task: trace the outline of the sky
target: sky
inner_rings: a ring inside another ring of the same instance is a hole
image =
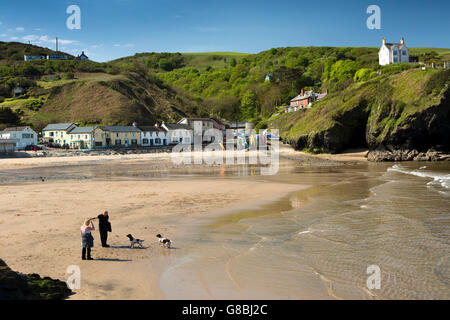
[[[75,55],[85,52],[91,60],[103,62],[141,52],[235,52],[256,53],[276,47],[311,46],[364,46],[377,47],[381,45],[382,38],[386,37],[388,42],[399,42],[403,36],[408,47],[425,47],[450,48],[450,1],[437,0],[433,1],[399,0],[394,1],[356,0],[341,1],[335,0],[317,0],[313,1],[295,0],[183,0],[54,0],[38,1],[23,0],[19,1],[2,1],[0,8],[0,41],[18,41],[55,49],[55,37],[60,38],[60,50]],[[381,16],[381,29],[368,29],[366,22],[370,15],[366,11],[370,5],[379,5]],[[70,15],[66,11],[71,4],[79,6],[81,13],[81,29],[69,29],[66,22]]]

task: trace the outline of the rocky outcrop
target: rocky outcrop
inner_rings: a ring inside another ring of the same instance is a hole
[[[27,275],[12,271],[2,259],[0,259],[0,300],[59,300],[67,298],[72,292],[67,286],[65,282],[47,277],[42,278],[36,274],[31,274]]]
[[[386,161],[450,161],[450,153],[447,151],[439,151],[434,149],[430,149],[425,152],[420,152],[415,149],[411,150],[407,149],[399,150],[389,150],[386,148],[380,148],[379,149],[370,151],[367,157],[369,161],[379,162]]]
[[[280,128],[280,135],[298,150],[304,150],[316,153],[326,152],[337,153],[345,149],[365,146],[369,148],[368,159],[372,161],[445,161],[449,159],[450,139],[450,71],[441,71],[423,72],[419,70],[411,70],[388,78],[369,82],[360,86],[352,86],[345,90],[332,95],[312,108],[303,112],[278,118],[270,124],[272,128]]]

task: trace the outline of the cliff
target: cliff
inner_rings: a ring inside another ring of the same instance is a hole
[[[337,153],[347,148],[366,146],[370,150],[369,159],[374,161],[383,160],[433,160],[448,159],[445,155],[450,148],[448,137],[450,133],[449,71],[412,69],[389,77],[379,77],[367,82],[354,84],[342,91],[332,94],[322,101],[315,103],[312,108],[290,113],[283,114],[269,120],[268,123],[271,128],[279,128],[281,137],[299,150]]]

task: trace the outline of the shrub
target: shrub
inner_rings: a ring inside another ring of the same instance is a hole
[[[363,82],[368,80],[372,77],[375,72],[371,69],[367,68],[362,68],[357,71],[354,76],[354,81],[357,82]]]

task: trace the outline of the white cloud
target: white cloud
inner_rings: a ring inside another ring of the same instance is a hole
[[[23,27],[17,27],[15,30],[19,32],[22,32],[26,29]]]
[[[135,47],[135,44],[115,44],[112,46],[117,47],[121,47],[130,48]]]
[[[34,44],[42,45],[51,43],[51,44],[55,43],[56,39],[52,38],[51,37],[50,39],[48,35],[38,35],[30,34],[32,35],[27,35],[21,38],[23,39],[21,40],[34,42]],[[58,39],[59,44],[64,45],[75,45],[79,43],[77,40]]]
[[[3,33],[4,34],[0,34],[0,37],[7,37],[7,34]]]
[[[9,39],[15,41],[19,39],[18,37],[12,37]]]

